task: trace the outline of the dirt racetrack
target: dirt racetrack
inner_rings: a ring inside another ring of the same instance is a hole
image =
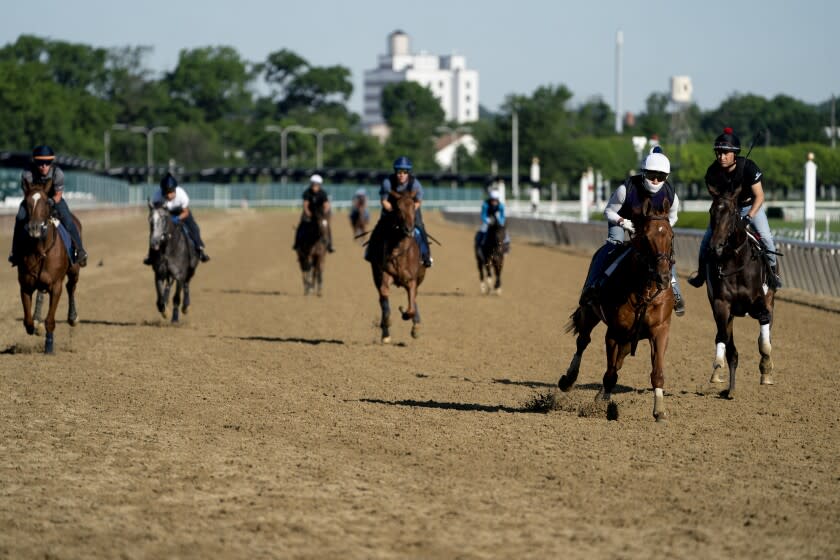
[[[705,294],[686,286],[688,314],[673,320],[666,372],[667,424],[653,422],[647,342],[624,364],[617,393],[618,421],[609,421],[593,402],[604,368],[602,325],[583,361],[578,387],[548,414],[531,412],[529,402],[550,393],[574,352],[574,338],[562,331],[577,298],[589,257],[515,240],[505,268],[503,296],[480,296],[472,249],[473,231],[446,223],[432,211],[425,217],[431,232],[441,243],[418,299],[424,323],[420,340],[410,339],[409,325],[395,317],[391,346],[379,344],[377,295],[344,213],[333,218],[336,252],[327,261],[324,297],[305,297],[291,248],[296,212],[198,211],[211,262],[200,266],[192,287],[193,305],[183,324],[173,327],[155,312],[152,272],[141,264],[148,238],[145,213],[87,222],[84,235],[92,263],[82,273],[78,294],[81,325],[69,328],[65,293],[60,304],[55,356],[42,356],[43,338],[25,335],[15,269],[5,268],[0,282],[0,558],[646,558],[840,558],[840,385],[835,344],[839,314],[778,300],[772,341],[777,385],[758,386],[757,323],[739,318],[735,326],[740,358],[738,399],[726,401],[707,383],[714,355],[714,328]],[[394,310],[406,302],[402,291],[391,299]],[[0,239],[4,259],[10,240],[7,232]]]

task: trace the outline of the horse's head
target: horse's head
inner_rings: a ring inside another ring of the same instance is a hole
[[[710,211],[710,227],[712,231],[709,246],[716,256],[720,257],[729,243],[743,237],[744,227],[740,219],[740,212],[737,202],[739,189],[732,193],[718,193],[714,196]]]
[[[632,239],[641,260],[647,264],[648,274],[651,279],[655,280],[657,287],[664,288],[670,284],[671,270],[673,263],[673,240],[674,234],[669,219],[670,204],[666,201],[662,210],[655,210],[647,199],[642,207],[641,211],[633,216],[632,220],[636,229],[636,233]]]
[[[406,192],[402,193],[390,192],[389,199],[393,207],[392,213],[396,228],[400,230],[403,235],[408,236],[413,235],[415,220],[415,200],[414,193]]]
[[[162,244],[169,234],[171,222],[170,214],[162,204],[154,204],[150,201],[148,202],[149,210],[149,215],[148,219],[150,226],[150,232],[149,245],[152,250],[156,251],[160,250]]]
[[[24,198],[28,219],[26,226],[26,230],[30,237],[37,239],[41,239],[45,237],[49,224],[51,213],[51,200],[48,194],[52,185],[52,178],[45,184],[34,184],[25,180],[23,187],[24,189]]]

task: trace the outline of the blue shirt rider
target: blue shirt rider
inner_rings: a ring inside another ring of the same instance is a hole
[[[672,227],[676,224],[678,217],[679,199],[672,186],[667,180],[670,170],[670,162],[659,147],[655,147],[643,162],[641,174],[631,176],[611,195],[604,212],[608,225],[608,241],[594,254],[581,298],[582,305],[597,295],[598,291],[609,276],[612,266],[605,271],[603,270],[614,249],[624,243],[625,231],[631,234],[636,232],[630,219],[634,212],[641,208],[645,200],[650,200],[654,209],[663,210],[666,200],[669,204],[669,222]],[[685,305],[673,267],[671,273],[671,284],[674,295],[674,311],[679,317],[685,313]],[[627,253],[628,249],[616,255],[613,263],[621,260]]]
[[[414,194],[415,216],[415,237],[420,248],[421,258],[425,267],[430,268],[433,262],[430,252],[430,248],[422,216],[421,207],[423,196],[423,187],[411,172],[413,168],[412,162],[405,156],[400,156],[395,160],[393,165],[394,173],[384,179],[381,185],[379,193],[382,209],[382,213],[371,235],[365,255],[365,259],[372,263],[373,254],[382,253],[383,220],[392,210],[392,206],[388,199],[391,191],[399,193],[410,192]]]
[[[159,187],[151,198],[152,205],[165,207],[171,214],[173,221],[184,225],[190,238],[198,251],[201,262],[208,262],[211,258],[206,254],[199,227],[189,207],[189,197],[185,190],[179,186],[177,181],[171,173],[167,173],[161,180]],[[149,253],[142,263],[146,265],[152,265],[154,261],[151,247]]]
[[[505,213],[505,205],[501,201],[499,192],[491,188],[488,194],[488,198],[483,201],[480,213],[481,225],[475,237],[475,248],[477,252],[483,246],[490,223],[491,218],[496,220],[499,225],[505,226],[506,222]],[[505,232],[504,246],[503,248],[505,253],[509,252],[510,239],[509,234]]]
[[[23,171],[21,178],[21,187],[26,183],[43,185],[52,180],[51,190],[48,194],[51,203],[60,221],[71,237],[75,253],[75,262],[84,267],[87,263],[88,256],[82,244],[81,236],[74,222],[66,201],[63,196],[65,175],[62,170],[55,162],[55,154],[52,148],[46,145],[39,145],[34,148],[32,154],[32,161],[30,167]],[[22,202],[17,213],[13,235],[12,250],[8,259],[12,266],[18,265],[19,244],[27,216],[25,204]]]
[[[732,192],[741,186],[738,202],[742,218],[759,236],[767,251],[767,257],[774,271],[775,290],[782,287],[782,282],[778,272],[775,244],[763,206],[764,194],[761,181],[762,172],[753,161],[737,155],[741,150],[740,140],[728,126],[715,140],[714,149],[716,160],[706,171],[705,182],[711,193],[711,187],[720,192]],[[709,225],[701,242],[698,261],[698,270],[688,280],[693,287],[701,287],[706,281],[705,257],[712,234],[711,225]]]

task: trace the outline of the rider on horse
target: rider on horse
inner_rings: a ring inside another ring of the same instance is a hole
[[[501,202],[499,192],[493,189],[488,192],[488,197],[483,203],[481,209],[481,225],[475,237],[475,250],[479,251],[485,242],[491,219],[494,219],[498,225],[504,226],[506,221],[505,216],[505,205]],[[510,240],[508,233],[505,232],[504,246],[503,249],[505,253],[509,252]]]
[[[295,251],[299,248],[303,240],[307,226],[312,220],[313,216],[316,211],[327,221],[327,251],[333,254],[332,238],[329,224],[330,208],[329,196],[322,188],[323,179],[320,175],[315,174],[310,177],[310,185],[303,193],[303,211],[296,232],[293,248]]]
[[[424,267],[430,268],[433,261],[430,254],[430,248],[420,208],[423,196],[423,189],[420,183],[411,173],[413,167],[411,162],[406,156],[399,156],[393,164],[394,173],[383,180],[379,193],[382,207],[382,213],[371,235],[365,256],[366,261],[372,262],[373,255],[382,255],[385,235],[383,221],[387,224],[386,218],[388,218],[393,209],[388,199],[391,192],[402,193],[412,193],[414,197],[415,215],[415,238],[417,239]]]
[[[47,184],[51,179],[52,183],[48,202],[53,208],[61,223],[70,235],[75,251],[75,261],[82,267],[86,266],[88,257],[66,201],[63,196],[65,176],[61,168],[55,164],[55,154],[51,147],[44,145],[39,145],[33,149],[30,168],[22,172],[22,189],[24,184]],[[8,259],[12,266],[18,265],[19,244],[27,214],[25,205],[22,201],[16,217],[13,236],[12,250]]]
[[[201,238],[200,229],[194,218],[193,214],[189,208],[189,197],[184,189],[178,185],[177,181],[171,173],[167,173],[161,180],[160,187],[153,195],[151,200],[152,206],[164,206],[172,216],[173,221],[185,225],[190,238],[198,251],[201,262],[208,262],[211,258],[206,254],[204,244]],[[154,261],[151,247],[149,253],[142,263],[152,265]]]
[[[760,239],[766,250],[766,256],[773,270],[774,289],[782,288],[782,283],[778,271],[775,245],[767,217],[763,208],[764,194],[761,180],[762,172],[752,160],[737,155],[741,149],[740,140],[728,126],[715,140],[714,149],[716,160],[706,171],[705,181],[710,191],[714,188],[719,193],[733,192],[737,189],[741,188],[738,198],[738,204],[742,218],[752,234]],[[706,281],[705,258],[712,234],[711,223],[707,228],[700,247],[697,272],[690,277],[689,282],[693,287],[701,287]]]
[[[646,200],[650,200],[652,207],[657,210],[663,210],[666,202],[670,205],[669,220],[672,227],[678,220],[679,199],[673,187],[667,180],[670,169],[670,162],[658,146],[644,159],[642,173],[632,176],[613,193],[607,205],[604,213],[609,225],[607,242],[597,251],[593,257],[581,298],[581,305],[596,297],[600,288],[609,276],[613,267],[604,270],[610,255],[624,243],[624,230],[631,234],[636,233],[631,218],[634,213],[639,211]],[[674,295],[674,311],[679,317],[685,313],[685,305],[676,277],[672,268],[671,277],[671,284]],[[629,247],[615,254],[613,262],[617,262],[627,254]]]

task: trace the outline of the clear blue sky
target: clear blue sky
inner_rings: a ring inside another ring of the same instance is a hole
[[[640,112],[651,92],[668,92],[671,75],[691,76],[695,102],[703,109],[713,108],[733,93],[753,93],[769,98],[781,93],[812,104],[840,94],[840,1],[832,0],[639,1],[481,0],[387,0],[133,0],[39,0],[35,3],[12,0],[0,10],[0,44],[5,45],[26,34],[102,47],[151,46],[154,50],[146,62],[150,69],[161,72],[174,69],[181,49],[223,45],[234,47],[244,59],[257,63],[278,49],[288,48],[315,65],[344,65],[351,70],[355,89],[349,109],[361,113],[363,71],[375,67],[378,55],[385,53],[387,35],[398,28],[410,34],[413,52],[465,55],[468,67],[480,72],[480,104],[495,111],[509,93],[529,95],[539,86],[565,84],[575,95],[574,104],[599,95],[612,107],[615,99],[615,37],[618,30],[624,31],[622,110]]]

